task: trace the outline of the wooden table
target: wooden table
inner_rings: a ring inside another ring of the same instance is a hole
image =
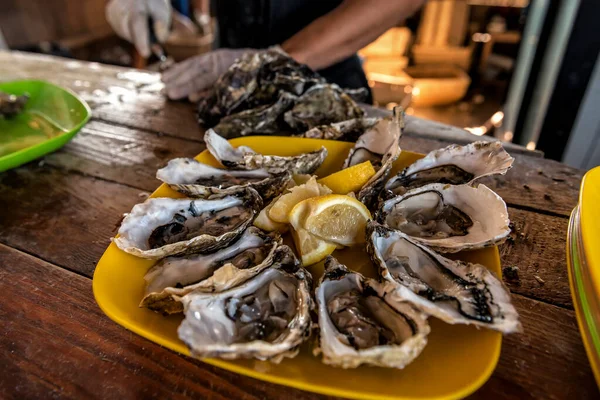
[[[318,399],[322,396],[243,377],[174,353],[128,331],[107,318],[95,304],[90,282],[97,262],[107,246],[121,216],[159,185],[153,174],[172,157],[192,156],[205,149],[191,104],[166,101],[160,94],[159,75],[42,56],[0,52],[0,80],[40,78],[74,89],[90,103],[94,117],[74,140],[61,150],[25,166],[0,174],[0,348],[0,398],[117,398],[122,399],[195,397],[233,399],[270,398]],[[499,364],[490,380],[472,397],[479,398],[507,398],[581,399],[599,396],[579,334],[566,273],[565,238],[569,214],[576,203],[582,171],[545,159],[517,154],[514,168],[506,176],[484,180],[506,200],[514,227],[510,240],[500,247],[503,267],[518,266],[518,278],[505,279],[523,323],[525,332],[505,337]],[[406,150],[425,152],[447,145],[448,141],[425,139],[409,129],[401,143]]]

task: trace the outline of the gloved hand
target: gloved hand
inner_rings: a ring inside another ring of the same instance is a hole
[[[149,57],[151,53],[150,46],[150,32],[148,24],[148,19],[152,17],[155,36],[159,42],[164,42],[167,38],[169,34],[169,27],[171,20],[172,9],[169,0],[111,0],[106,8],[106,18],[118,36],[134,44],[139,53],[145,58]]]
[[[162,80],[165,84],[167,94],[170,99],[181,99],[187,97],[194,102],[199,100],[206,89],[210,88],[225,71],[239,58],[244,54],[250,52],[258,51],[254,49],[219,49],[190,58],[171,67],[162,74]]]

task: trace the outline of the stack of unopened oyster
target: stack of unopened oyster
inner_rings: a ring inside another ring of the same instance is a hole
[[[399,142],[403,126],[402,113],[397,111],[391,119],[361,119],[317,127],[305,133],[307,137],[341,138],[355,136],[356,143],[342,167],[346,168],[369,159],[378,173],[355,195],[373,211],[376,218],[367,224],[366,250],[379,274],[379,279],[366,278],[329,256],[325,262],[325,272],[314,290],[311,276],[277,232],[266,233],[251,224],[257,214],[293,183],[293,174],[312,174],[328,156],[325,148],[291,157],[262,155],[245,146],[235,148],[210,129],[205,136],[207,147],[224,168],[215,168],[191,159],[174,159],[156,173],[158,178],[187,198],[151,198],[135,206],[124,219],[115,242],[123,250],[136,256],[159,260],[146,274],[146,293],[140,305],[164,314],[185,313],[177,333],[196,357],[251,358],[279,362],[285,357],[294,357],[318,326],[319,335],[314,351],[328,364],[348,369],[363,364],[402,368],[416,358],[426,345],[430,328],[427,317],[434,316],[450,324],[470,324],[510,334],[521,329],[506,286],[484,266],[446,258],[442,254],[482,248],[501,243],[510,232],[506,205],[496,193],[475,181],[483,176],[506,173],[513,161],[499,143],[479,142],[464,146],[452,146],[432,152],[391,178],[390,171],[400,152]]]

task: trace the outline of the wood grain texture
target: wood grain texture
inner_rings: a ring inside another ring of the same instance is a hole
[[[567,219],[544,215],[516,209],[509,207],[509,214],[512,224],[512,232],[508,240],[499,247],[503,268],[517,267],[516,276],[511,277],[504,273],[504,281],[513,293],[517,293],[567,308],[573,308],[568,279],[566,256],[566,235],[568,224]]]
[[[146,193],[120,185],[74,174],[67,174],[48,166],[40,167],[32,165],[0,174],[0,242],[23,250],[87,276],[91,276],[97,262],[114,234],[115,225],[120,219],[123,213],[129,211],[135,203],[143,201]]]
[[[580,337],[574,312],[537,301],[513,295],[512,300],[519,313],[524,329],[523,333],[504,336],[499,364],[491,379],[475,394],[474,398],[489,399],[589,399],[598,398],[599,394]]]
[[[309,393],[262,382],[213,367],[172,352],[128,331],[108,319],[96,305],[92,295],[91,280],[74,274],[0,244],[0,289],[4,297],[12,300],[0,302],[0,314],[3,322],[0,327],[0,399],[85,398],[111,399],[172,398],[253,399],[290,397],[300,399],[315,399],[324,397]]]
[[[166,165],[170,159],[180,157],[194,157],[205,149],[204,144],[160,135],[155,133],[120,127],[98,121],[90,121],[73,140],[62,149],[45,157],[45,163],[70,171],[75,171],[83,174],[117,182],[133,187],[148,191],[153,191],[162,183],[155,178],[156,170]]]
[[[8,247],[0,245],[0,290],[9,301],[0,302],[0,315],[4,316],[0,330],[0,356],[4,360],[0,369],[0,397],[4,399],[43,398],[179,398],[190,397],[224,399],[284,398],[313,399],[326,397],[258,381],[212,367],[162,348],[122,328],[102,314],[92,298],[91,281]],[[573,312],[532,300],[516,296],[514,300],[524,322],[525,333],[506,337],[498,367],[488,382],[473,398],[540,399],[593,398],[597,392],[578,332]]]

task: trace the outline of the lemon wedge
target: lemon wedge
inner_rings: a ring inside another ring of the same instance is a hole
[[[337,246],[334,244],[320,239],[312,235],[305,230],[301,228],[297,230],[293,229],[291,231],[294,241],[296,249],[300,256],[303,266],[309,266],[322,260],[335,251]]]
[[[296,232],[303,229],[320,239],[343,246],[349,246],[365,242],[365,230],[367,221],[371,219],[371,215],[368,209],[358,200],[349,196],[334,194],[306,199],[297,203],[289,213],[289,220]]]
[[[318,183],[326,186],[331,189],[334,194],[346,194],[359,191],[369,180],[376,172],[370,161],[365,161],[365,162],[355,165],[332,174],[319,180]]]
[[[284,194],[276,201],[274,203],[268,212],[268,217],[272,220],[279,223],[289,223],[288,215],[294,206],[300,202],[307,199],[329,193],[332,191],[323,185],[318,184],[315,177],[311,177],[306,183],[290,188],[288,193]]]
[[[265,231],[270,232],[277,231],[281,233],[287,232],[289,228],[289,224],[279,223],[273,220],[269,216],[269,212],[274,204],[281,196],[280,196],[275,199],[263,209],[262,209],[258,215],[255,219],[253,225]]]

